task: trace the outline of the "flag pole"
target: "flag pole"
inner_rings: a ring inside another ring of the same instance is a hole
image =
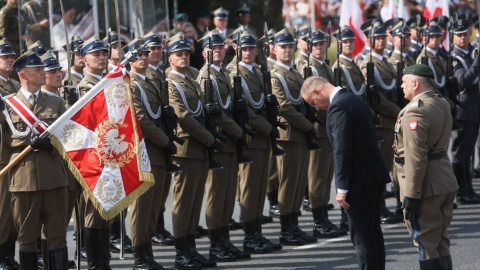
[[[12,170],[14,166],[15,166],[33,150],[33,149],[29,144],[23,151],[5,166],[0,172],[0,177],[2,177],[11,170]]]

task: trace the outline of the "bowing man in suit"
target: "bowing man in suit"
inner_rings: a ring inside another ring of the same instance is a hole
[[[310,77],[304,83],[301,90],[301,94],[305,101],[318,110],[327,110],[327,133],[333,153],[335,177],[337,192],[336,200],[341,207],[347,209],[351,239],[356,249],[359,263],[359,269],[385,269],[385,250],[383,236],[380,224],[380,214],[383,186],[390,181],[390,178],[378,146],[373,123],[373,118],[369,107],[362,99],[345,89],[331,85],[326,79],[319,77]]]

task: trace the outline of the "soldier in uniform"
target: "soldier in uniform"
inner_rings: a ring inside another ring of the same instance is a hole
[[[178,150],[173,161],[181,167],[182,173],[174,176],[172,199],[172,222],[176,253],[175,264],[177,268],[196,269],[203,267],[212,267],[217,265],[214,261],[208,260],[197,252],[194,234],[199,221],[205,185],[208,173],[208,158],[206,148],[211,147],[221,151],[222,146],[206,128],[203,124],[205,120],[202,102],[201,87],[193,78],[186,76],[189,65],[190,46],[181,33],[171,37],[168,43],[169,62],[172,68],[168,75],[169,81],[169,100],[178,118],[178,136],[185,140],[183,145],[176,144]],[[218,108],[211,108],[205,112],[211,114],[217,113]]]
[[[449,147],[451,129],[453,122],[448,103],[431,89],[435,86],[429,81],[435,77],[429,66],[417,64],[406,68],[405,67],[402,86],[405,96],[410,102],[399,114],[395,127],[395,178],[400,188],[400,197],[403,202],[404,212],[407,227],[418,249],[420,269],[425,270],[443,269],[452,270],[452,262],[449,249],[450,243],[447,230],[453,217],[453,204],[457,186],[447,152]]]
[[[150,51],[148,59],[149,59],[149,65],[145,76],[163,93],[162,91],[169,91],[166,89],[160,89],[161,85],[161,82],[165,80],[164,75],[160,70],[165,63],[162,62],[162,47],[163,49],[162,38],[158,35],[151,32],[146,34],[143,38]],[[159,213],[155,232],[151,239],[152,245],[174,245],[174,240],[170,232],[165,229],[164,215],[165,209],[165,203],[170,190],[171,178],[169,174],[163,182],[164,185],[161,189],[162,193],[161,209]]]
[[[431,20],[437,23],[441,30],[442,35],[441,36],[440,44],[438,50],[441,56],[446,60],[449,54],[449,52],[445,49],[443,45],[443,41],[447,38],[448,28],[448,27],[450,20],[449,18],[443,15],[440,15],[436,17]],[[474,25],[478,28],[478,23]]]
[[[308,188],[312,214],[314,221],[313,235],[322,238],[333,238],[341,235],[345,235],[347,231],[340,231],[328,218],[328,204],[330,197],[330,188],[333,177],[333,155],[332,150],[329,146],[325,125],[320,125],[317,121],[313,123],[317,135],[314,141],[322,148],[318,151],[310,151],[308,174]],[[306,43],[311,42],[311,52],[309,61],[311,70],[313,76],[325,78],[330,83],[334,84],[334,78],[332,69],[325,63],[325,59],[327,51],[326,38],[325,33],[313,27],[311,34],[311,41],[302,40]],[[308,62],[300,61],[298,68],[304,78]],[[326,119],[326,111],[315,111],[315,118]],[[301,39],[308,39],[309,35],[302,35]]]
[[[410,35],[411,43],[409,50],[409,53],[412,58],[415,59],[417,58],[420,52],[423,47],[422,43],[420,41],[420,36],[419,29],[423,27],[426,23],[426,19],[420,14],[418,14],[406,21],[406,25],[410,28],[411,37]]]
[[[110,223],[102,218],[90,199],[85,197],[85,224],[84,235],[88,266],[91,269],[109,269],[110,255],[109,245],[110,241]],[[84,64],[85,62],[84,77],[77,86],[79,94],[83,95],[102,79],[107,62],[107,49],[102,41],[95,36],[85,41],[80,51]]]
[[[378,124],[376,128],[377,133],[383,140],[380,146],[380,150],[386,164],[388,171],[392,171],[393,161],[393,151],[391,147],[393,140],[393,134],[396,117],[400,111],[400,107],[392,101],[394,99],[392,92],[397,85],[396,80],[396,72],[392,65],[383,55],[384,50],[386,43],[386,32],[379,23],[375,23],[371,27],[364,32],[368,38],[374,40],[374,47],[372,43],[372,52],[366,55],[360,68],[364,71],[364,75],[367,76],[367,65],[370,61],[374,63],[376,87],[379,89],[381,97],[379,108],[385,115],[380,115]],[[382,201],[381,219],[382,223],[394,223],[399,221],[388,209],[385,205],[385,200]]]
[[[237,9],[236,14],[237,14],[238,26],[243,26],[244,29],[249,31],[254,35],[252,36],[257,36],[255,29],[250,25],[249,26],[250,20],[250,9],[245,3],[244,5]]]
[[[227,28],[228,25],[229,11],[221,7],[213,11],[213,22],[215,29],[217,29],[225,39],[226,43],[227,50],[225,58],[223,62],[223,63],[227,64],[230,63],[235,55],[235,51],[233,47],[232,46],[232,39],[228,38],[233,31],[233,29]]]
[[[7,39],[11,44],[16,54],[20,54],[20,43],[24,40],[21,41],[19,35],[19,27],[21,27],[22,39],[26,38],[24,34],[25,23],[22,16],[18,19],[18,4],[16,0],[10,0],[0,9],[0,36]]]
[[[222,133],[226,134],[226,140],[224,143],[223,151],[215,153],[215,157],[221,161],[224,169],[218,170],[209,170],[205,189],[206,197],[205,215],[211,243],[209,255],[211,260],[220,261],[233,261],[237,259],[237,255],[229,249],[223,240],[228,230],[229,221],[232,215],[235,202],[237,183],[238,166],[239,162],[236,144],[237,140],[241,138],[243,131],[232,118],[233,117],[231,108],[233,100],[232,93],[232,86],[228,72],[222,66],[222,62],[225,56],[225,41],[221,34],[216,30],[212,30],[204,35],[198,42],[202,42],[203,51],[203,55],[207,63],[203,66],[197,80],[206,96],[205,84],[206,80],[211,80],[212,86],[210,94],[216,101],[222,112],[222,118],[219,127]],[[212,62],[208,64],[209,46],[209,41],[210,37],[212,41]],[[249,258],[249,255],[243,254],[245,258]]]
[[[452,130],[452,163],[453,171],[458,182],[459,188],[457,195],[457,202],[464,204],[480,204],[480,196],[472,189],[471,159],[474,153],[475,143],[478,135],[480,118],[479,104],[480,100],[480,94],[478,90],[480,67],[480,56],[477,51],[474,59],[468,50],[470,35],[470,21],[465,19],[461,19],[454,22],[453,26],[454,36],[453,42],[455,46],[452,52],[454,71],[454,75],[458,82],[460,94],[459,103],[456,107],[457,111],[456,120],[461,127],[461,129]]]
[[[287,29],[283,29],[275,34],[274,39],[275,45],[274,49],[277,57],[277,62],[271,71],[272,85],[272,91],[276,96],[280,105],[281,122],[287,125],[287,130],[280,130],[280,137],[278,140],[279,147],[285,151],[286,155],[276,157],[277,163],[279,184],[278,197],[281,227],[280,242],[285,245],[302,245],[306,243],[316,243],[317,239],[303,232],[298,226],[298,216],[307,185],[307,175],[309,155],[307,141],[307,136],[315,137],[315,130],[312,124],[305,116],[302,112],[305,108],[300,95],[300,90],[303,80],[300,74],[290,66],[294,53],[294,45],[295,41],[293,35],[289,33]]]
[[[310,25],[307,24],[303,26],[298,30],[298,34],[297,43],[299,51],[296,58],[294,62],[297,72],[298,70],[301,74],[303,71],[303,66],[304,68],[307,63],[308,59],[307,50],[308,52],[308,35],[309,31],[313,31],[313,29],[311,29]]]
[[[415,59],[412,58],[408,53],[409,48],[411,43],[410,34],[410,30],[408,26],[405,26],[403,22],[399,22],[399,23],[393,26],[389,34],[394,37],[393,38],[394,49],[391,54],[390,58],[388,60],[397,71],[397,63],[402,61],[405,67],[415,64]]]
[[[248,105],[249,118],[248,127],[256,132],[256,137],[247,136],[247,146],[246,153],[253,161],[253,163],[239,165],[239,173],[238,195],[241,212],[240,216],[244,226],[245,237],[244,240],[244,250],[253,253],[267,253],[282,249],[281,245],[276,243],[272,243],[262,235],[262,229],[263,207],[267,190],[269,163],[272,161],[269,141],[270,133],[278,133],[278,131],[272,130],[272,125],[266,120],[265,100],[263,80],[263,76],[261,72],[255,64],[255,59],[258,54],[258,50],[256,44],[256,39],[248,32],[244,32],[239,36],[241,49],[242,56],[238,66],[238,71],[236,66],[230,75],[232,79],[238,73],[242,78],[243,95]]]
[[[102,40],[105,44],[105,47],[107,47],[109,51],[109,55],[107,71],[114,70],[112,69],[116,68],[119,62],[119,52],[122,48],[122,47],[126,45],[126,42],[122,39],[119,36],[115,31],[111,31],[113,32],[110,32],[110,43],[108,43],[108,37],[106,37]]]
[[[0,177],[0,269],[18,269],[19,265],[15,260],[15,244],[18,234],[13,221],[11,206],[11,195],[9,191],[9,185],[8,176],[6,175]],[[16,81],[10,78],[10,76],[13,71],[13,65],[16,53],[15,53],[13,48],[6,39],[0,40],[0,93],[2,97],[16,93],[22,86]],[[4,138],[0,138],[2,141],[2,146],[0,154],[0,169],[2,169],[9,163],[10,157],[12,154],[12,149],[3,143]],[[2,113],[0,127],[3,133],[7,128]],[[1,109],[5,108],[2,100],[1,102],[3,105]]]
[[[163,131],[161,127],[161,118],[162,103],[160,99],[161,95],[157,85],[154,84],[146,75],[149,64],[149,49],[146,48],[138,52],[138,59],[130,64],[131,69],[130,73],[132,80],[131,84],[134,89],[134,103],[136,112],[145,141],[147,151],[152,167],[152,171],[156,184],[134,202],[131,207],[130,220],[130,228],[132,240],[133,252],[135,260],[133,269],[164,269],[154,260],[152,248],[151,237],[155,233],[157,218],[161,210],[161,206],[164,185],[167,178],[165,158],[165,152],[167,147],[171,152],[176,152],[176,148]],[[140,39],[134,39],[125,47],[129,51],[134,50],[136,45],[142,45]]]
[[[394,36],[393,36],[391,31],[398,23],[406,21],[403,18],[395,17],[384,22],[383,26],[387,33],[387,44],[384,52],[384,56],[388,58],[390,58],[395,49],[394,40]]]
[[[30,45],[37,41],[41,41],[42,44],[49,48],[50,48],[50,26],[49,22],[48,1],[44,1],[30,0],[21,7],[22,11],[22,15],[24,19],[24,23],[27,27],[26,31],[28,31],[29,37],[27,41],[29,46]]]
[[[13,149],[12,160],[30,144],[35,150],[31,152],[9,172],[10,184],[9,190],[12,194],[12,210],[15,227],[18,231],[18,235],[20,255],[20,264],[22,269],[37,269],[37,240],[41,234],[42,226],[48,241],[49,269],[68,269],[66,240],[68,181],[60,154],[51,144],[49,138],[41,138],[37,135],[33,136],[31,140],[20,133],[25,131],[27,126],[16,113],[11,110],[9,116],[13,124],[10,129],[6,132],[4,140],[5,144]],[[14,66],[19,76],[22,86],[18,92],[17,97],[27,106],[30,111],[42,121],[51,124],[66,111],[65,105],[62,99],[44,94],[40,89],[41,85],[45,84],[45,76],[44,65],[40,59],[34,51],[28,51],[15,61]]]
[[[82,59],[80,52],[81,44],[82,46],[84,42],[80,36],[75,36],[73,42],[69,43],[70,48],[75,55],[73,63],[69,63],[71,64],[70,70],[71,74],[71,78],[68,78],[67,75],[63,78],[64,82],[69,79],[71,80],[72,86],[77,86],[83,78],[84,77],[83,70],[85,66],[85,64]],[[66,50],[66,45],[64,45],[64,49]]]

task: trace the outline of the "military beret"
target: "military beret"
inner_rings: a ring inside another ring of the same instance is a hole
[[[44,64],[44,70],[47,71],[57,69],[61,69],[62,67],[55,56],[49,52],[42,55],[40,58]]]
[[[145,43],[146,43],[148,47],[157,46],[163,46],[162,39],[159,35],[152,32],[150,32],[143,36],[143,39]]]
[[[18,58],[15,61],[13,65],[15,69],[16,73],[17,72],[21,71],[24,67],[35,67],[44,66],[44,64],[40,58],[35,51],[31,50],[28,50]]]
[[[340,32],[340,36],[339,34],[339,30],[337,30],[334,34],[334,36],[338,39],[342,38],[341,39],[342,41],[347,40],[355,39],[355,34],[354,30],[349,27],[348,25],[345,25],[341,27]]]
[[[84,42],[82,38],[79,36],[74,36],[73,41],[71,41],[68,45],[70,46],[70,50],[74,51],[75,52],[79,52],[79,51],[81,47]],[[67,44],[66,44],[64,45],[63,46],[64,50],[67,51]]]
[[[229,15],[229,11],[228,10],[223,8],[224,7],[220,7],[213,11],[214,18],[221,19],[228,19]]]
[[[295,39],[293,35],[285,28],[275,34],[274,37],[274,41],[275,45],[280,45],[295,44]]]
[[[184,13],[179,13],[173,18],[172,22],[183,21],[188,21],[188,14]]]
[[[16,55],[16,54],[11,46],[11,45],[5,38],[0,41],[0,56],[9,55]]]
[[[169,54],[173,52],[180,51],[191,51],[189,42],[185,40],[184,34],[181,31],[170,38],[167,44],[167,50]]]
[[[202,42],[202,48],[209,46],[209,37],[211,37],[212,41],[212,46],[220,46],[225,45],[225,41],[221,33],[217,30],[212,30],[208,32],[203,36],[203,37],[198,40],[198,42]]]
[[[419,76],[421,77],[434,78],[434,74],[430,67],[426,65],[422,64],[416,64],[405,68],[403,71],[404,76],[405,75],[409,74]]]
[[[94,35],[95,36],[90,37],[87,41],[85,41],[82,47],[80,52],[82,57],[84,57],[87,53],[91,53],[97,51],[108,51],[106,47],[105,48],[105,44]]]
[[[47,52],[47,49],[40,41],[36,41],[36,42],[32,44],[27,47],[27,50],[32,51],[33,51],[39,56],[40,56]]]
[[[273,40],[275,33],[276,35],[276,31],[272,28],[270,30],[269,29],[267,33],[268,35],[268,43],[272,43],[274,42],[274,38]],[[261,40],[265,39],[265,35],[263,35],[263,36],[258,39]]]
[[[122,48],[125,51],[133,51],[139,48],[143,48],[138,52],[150,52],[150,49],[149,51],[148,46],[141,46],[145,44],[145,41],[142,39],[136,38],[132,40],[127,44],[127,45]]]

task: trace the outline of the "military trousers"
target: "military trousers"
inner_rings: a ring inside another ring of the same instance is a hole
[[[86,191],[83,192],[83,193],[85,201],[84,219],[84,228],[97,229],[106,229],[110,228],[110,222],[104,219],[97,210],[88,196]]]
[[[8,174],[0,177],[0,244],[12,241],[16,241],[17,237],[17,231],[15,228],[13,220],[11,204],[11,194],[9,191],[9,187]],[[1,164],[0,170],[6,166]]]
[[[310,151],[310,155],[308,173],[308,183],[309,197],[312,208],[318,208],[322,206],[327,205],[330,199],[330,191],[333,178],[334,169],[333,164],[333,152],[330,146],[327,138],[319,138],[314,141],[321,146],[321,150],[314,151]]]
[[[270,191],[278,190],[279,186],[278,171],[276,157],[271,155],[271,151],[269,151],[270,155],[266,158],[270,159],[268,163],[268,179],[267,192],[272,192]]]

